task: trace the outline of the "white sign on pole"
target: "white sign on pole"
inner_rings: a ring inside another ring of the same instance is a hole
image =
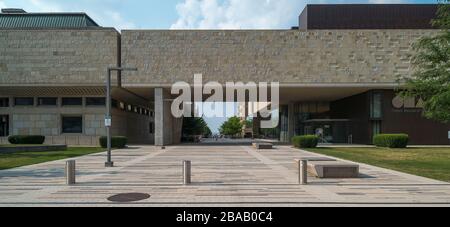
[[[448,133],[448,139],[450,139],[450,130]]]
[[[110,118],[105,118],[105,127],[111,127],[112,125],[112,119]]]

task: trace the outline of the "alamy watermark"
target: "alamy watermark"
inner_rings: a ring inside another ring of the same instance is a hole
[[[279,82],[273,82],[269,83],[265,82],[259,82],[258,84],[254,82],[242,83],[244,82],[228,82],[224,85],[217,82],[209,82],[203,85],[203,78],[202,74],[195,74],[194,79],[193,94],[191,85],[186,82],[178,82],[172,85],[171,93],[178,96],[173,102],[171,107],[172,115],[177,118],[186,117],[199,117],[204,116],[209,118],[218,117],[234,117],[236,112],[228,110],[224,110],[223,103],[239,103],[240,108],[246,107],[248,111],[242,110],[241,115],[245,115],[245,112],[254,115],[258,114],[262,118],[260,127],[269,129],[277,127],[279,123],[279,118],[276,111],[279,111]],[[205,101],[204,96],[209,96]]]

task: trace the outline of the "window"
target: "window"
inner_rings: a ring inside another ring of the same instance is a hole
[[[38,106],[57,106],[57,104],[58,98],[38,98]]]
[[[76,134],[82,133],[82,117],[80,116],[63,116],[62,119],[62,133],[78,133]]]
[[[4,137],[9,136],[9,116],[7,115],[0,115],[0,137]]]
[[[89,97],[91,98],[86,98],[86,106],[106,106],[106,99],[102,97]]]
[[[82,106],[82,98],[62,98],[62,106]]]
[[[34,104],[34,98],[15,98],[14,101],[14,105],[17,106],[33,106]]]
[[[370,106],[370,117],[373,119],[378,119],[382,118],[382,94],[380,93],[373,93],[371,97]]]
[[[0,98],[0,107],[9,107],[9,98]]]

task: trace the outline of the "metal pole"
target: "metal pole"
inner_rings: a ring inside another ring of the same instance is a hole
[[[187,185],[191,184],[191,161],[183,161],[183,181],[184,185]]]
[[[308,161],[303,159],[299,159],[301,160],[298,160],[299,178],[299,184],[303,185],[307,185],[308,183],[307,166],[308,165],[307,163]]]
[[[76,184],[76,178],[75,180],[76,172],[76,164],[75,160],[70,160],[66,162],[65,172],[66,178],[66,184],[68,185],[72,185]]]
[[[107,114],[106,118],[109,119],[111,119],[111,69],[108,69],[107,72],[107,80],[106,91],[107,95],[106,100]],[[111,134],[110,125],[106,125],[107,143],[107,162],[105,163],[105,167],[113,167],[114,165],[111,158]]]

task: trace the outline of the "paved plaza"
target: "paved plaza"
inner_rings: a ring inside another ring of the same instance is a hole
[[[273,150],[257,151],[249,146],[176,146],[168,147],[164,150],[151,146],[138,146],[112,152],[116,168],[103,168],[106,157],[105,153],[90,155],[77,158],[77,186],[66,186],[64,175],[65,160],[57,161],[8,170],[0,171],[0,206],[190,206],[355,206],[384,206],[388,205],[401,206],[450,206],[450,184],[433,180],[361,164],[361,179],[318,179],[311,177],[309,186],[298,185],[298,173],[294,160],[303,157],[322,156],[280,145]],[[106,198],[119,193],[147,193],[152,196],[148,199],[133,203],[111,203]],[[192,185],[186,186],[182,185],[182,160],[192,160]]]

